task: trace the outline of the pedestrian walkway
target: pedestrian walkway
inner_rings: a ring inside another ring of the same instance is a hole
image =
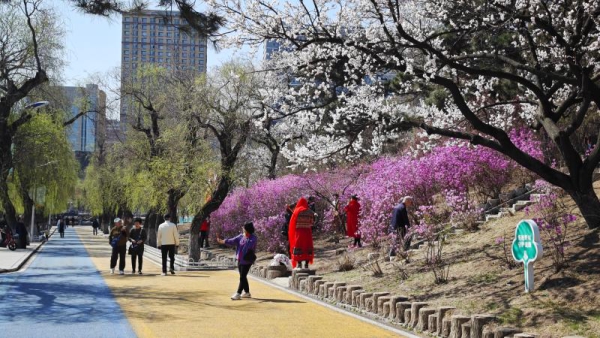
[[[91,260],[79,237],[73,228],[67,228],[64,239],[54,235],[41,249],[26,269],[19,272],[0,274],[0,337],[58,337],[62,338],[75,337],[135,337],[135,334],[102,277]]]
[[[175,276],[160,276],[160,267],[148,261],[144,262],[144,275],[131,274],[130,256],[127,257],[126,275],[110,275],[109,270],[110,247],[106,238],[91,236],[91,229],[77,228],[79,233],[95,265],[101,273],[138,337],[273,337],[282,338],[303,337],[399,337],[398,334],[365,322],[260,282],[250,279],[250,287],[253,298],[233,302],[229,297],[237,289],[238,277],[237,271],[178,272]]]

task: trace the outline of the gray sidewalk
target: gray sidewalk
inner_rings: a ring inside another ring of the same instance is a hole
[[[12,272],[17,271],[28,261],[30,257],[38,251],[41,247],[43,243],[39,242],[33,242],[25,249],[19,249],[12,251],[4,247],[0,247],[0,273]],[[52,227],[50,231],[51,236],[55,231],[57,227]]]

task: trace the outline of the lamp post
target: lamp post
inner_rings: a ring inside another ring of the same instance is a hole
[[[32,206],[32,210],[30,230],[30,236],[32,241],[33,241],[35,232],[35,203],[36,205],[35,199],[37,199],[37,186],[34,190],[34,195],[32,199],[33,201]],[[40,101],[32,103],[31,103],[27,105],[22,109],[26,110],[33,109],[37,109],[46,106],[51,102],[48,101]],[[51,162],[38,166],[39,167],[46,166],[56,161],[51,161]]]

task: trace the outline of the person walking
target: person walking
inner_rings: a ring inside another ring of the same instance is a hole
[[[167,254],[170,260],[170,273],[174,275],[175,273],[174,265],[175,261],[175,250],[178,245],[179,247],[179,234],[176,225],[170,221],[170,215],[166,214],[164,217],[165,222],[160,225],[157,231],[157,247],[161,249],[162,257],[162,276],[166,276],[167,270]]]
[[[93,235],[98,235],[98,229],[100,226],[99,222],[98,221],[97,217],[94,217],[92,220]]]
[[[210,226],[210,216],[207,216],[205,220],[202,223],[200,228],[199,247],[202,248],[209,248],[208,238],[209,234]]]
[[[308,265],[313,263],[314,255],[314,251],[312,233],[312,228],[314,225],[316,215],[309,207],[308,201],[302,196],[297,203],[291,218],[289,228],[289,236],[292,264],[295,269],[299,262],[301,264],[297,267],[302,269],[302,262],[306,263],[304,268],[308,268]]]
[[[129,249],[131,256],[132,274],[135,274],[136,270],[136,261],[137,259],[138,274],[142,275],[143,258],[144,248],[144,244],[147,239],[147,234],[146,230],[142,228],[142,219],[137,217],[134,221],[134,229],[131,230],[129,237],[131,244]]]
[[[361,236],[359,228],[359,215],[361,206],[356,195],[352,195],[350,200],[348,204],[344,209],[346,216],[346,236],[354,238],[354,242],[352,247],[362,247],[361,240]]]
[[[410,221],[408,215],[407,208],[412,207],[413,203],[413,197],[409,196],[405,196],[399,204],[393,209],[391,223],[390,228],[391,232],[396,234],[396,244],[392,248],[389,255],[390,257],[396,255],[396,247],[398,244],[398,239],[400,239],[403,244],[403,250],[407,251],[410,246],[411,239],[410,236],[407,236],[408,229],[410,228]]]
[[[250,268],[256,259],[256,252],[257,238],[254,234],[255,230],[254,226],[252,222],[248,222],[242,226],[243,233],[235,237],[224,240],[217,237],[217,242],[220,244],[224,244],[230,246],[236,246],[236,257],[238,261],[238,268],[240,276],[239,286],[236,293],[231,296],[231,300],[239,300],[242,298],[251,298],[251,296],[247,276],[250,270]]]
[[[127,228],[123,226],[121,218],[114,218],[114,226],[111,230],[109,236],[109,242],[112,247],[112,251],[110,265],[110,273],[113,274],[117,263],[117,258],[119,261],[119,274],[124,276],[124,271],[126,264],[125,260],[126,252],[127,248],[126,247],[128,239],[128,233]]]
[[[60,238],[64,238],[64,234],[66,225],[64,217],[60,217],[57,223],[57,227],[60,235]]]
[[[22,215],[18,217],[18,221],[16,227],[16,233],[18,234],[19,238],[17,245],[18,248],[26,249],[27,245],[27,239],[28,233],[27,228],[24,223],[23,221],[23,217]]]

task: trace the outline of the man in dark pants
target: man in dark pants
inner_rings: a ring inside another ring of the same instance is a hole
[[[94,235],[98,235],[98,229],[100,226],[100,225],[96,217],[95,216],[92,220],[93,234]]]
[[[179,246],[179,235],[177,227],[174,223],[170,222],[170,216],[171,215],[167,214],[164,216],[165,222],[160,225],[157,231],[157,247],[161,249],[162,257],[162,275],[166,277],[167,267],[167,253],[170,260],[170,270],[171,274],[175,274],[174,264],[175,258],[175,251],[177,246]]]
[[[115,218],[114,221],[115,226],[111,230],[109,236],[109,243],[111,243],[114,238],[120,237],[118,242],[112,249],[111,259],[110,264],[110,273],[114,275],[114,271],[118,258],[119,262],[119,274],[124,276],[126,250],[126,246],[128,239],[128,233],[126,228],[122,224],[122,220],[119,218]]]
[[[390,227],[390,231],[395,232],[397,236],[396,240],[400,239],[403,243],[403,250],[406,251],[410,246],[411,238],[406,236],[407,231],[410,227],[410,221],[408,215],[407,208],[412,207],[413,203],[413,198],[410,196],[405,196],[402,200],[393,210],[392,214],[392,218]],[[395,250],[398,243],[392,247],[392,248],[389,254],[390,257],[397,255]]]
[[[16,247],[25,249],[27,246],[27,238],[28,232],[26,227],[23,221],[23,216],[19,216],[16,228],[16,232],[19,236],[18,246]]]

